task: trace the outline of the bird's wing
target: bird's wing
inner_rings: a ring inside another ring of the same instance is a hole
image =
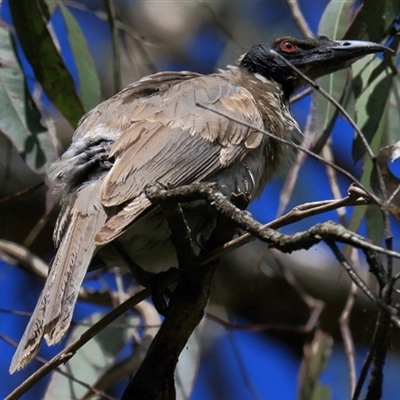
[[[263,136],[260,132],[200,106],[201,105],[262,129],[263,123],[255,101],[250,92],[220,74],[201,76],[180,82],[161,93],[139,101],[134,98],[130,118],[131,124],[115,142],[110,151],[110,157],[114,158],[114,165],[106,176],[102,187],[101,198],[103,205],[107,207],[122,205],[120,211],[108,220],[96,237],[96,244],[105,244],[116,238],[139,216],[151,206],[143,192],[146,185],[157,182],[173,186],[204,180],[221,170],[244,158],[247,153],[260,145]]]

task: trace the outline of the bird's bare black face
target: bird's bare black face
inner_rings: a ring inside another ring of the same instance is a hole
[[[288,36],[284,36],[271,41],[254,46],[250,50],[242,59],[240,66],[254,73],[258,73],[281,84],[287,96],[300,87],[304,83],[292,67],[281,58],[283,58],[288,61],[302,72],[312,79],[314,79],[346,67],[353,61],[358,58],[368,54],[389,50],[384,46],[376,43],[365,41],[347,41],[343,40],[335,41],[331,40],[325,36],[321,35],[313,39],[305,40],[301,40]]]

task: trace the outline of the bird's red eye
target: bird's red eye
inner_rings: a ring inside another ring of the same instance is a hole
[[[285,41],[280,44],[280,48],[283,52],[290,53],[291,53],[297,50],[297,46],[292,43],[292,42],[289,41]]]

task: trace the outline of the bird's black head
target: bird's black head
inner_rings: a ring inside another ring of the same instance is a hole
[[[348,66],[355,60],[362,56],[372,53],[381,52],[389,49],[381,44],[365,41],[355,41],[343,40],[333,41],[322,35],[314,39],[305,40],[301,40],[288,36],[281,37],[252,47],[248,53],[244,55],[240,63],[240,67],[244,68],[253,73],[257,73],[282,85],[285,95],[288,97],[297,89],[305,83],[292,68],[277,55],[278,53],[312,80]]]

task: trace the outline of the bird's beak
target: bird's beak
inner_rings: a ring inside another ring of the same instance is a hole
[[[388,47],[378,43],[368,41],[352,40],[331,40],[328,39],[320,41],[320,45],[318,46],[306,57],[302,67],[299,67],[311,78],[316,78],[344,68],[350,65],[359,58],[369,54],[388,51],[393,52],[393,50]]]
[[[346,59],[350,60],[370,54],[375,53],[387,51],[394,52],[391,48],[378,43],[368,41],[352,40],[336,40],[332,41],[328,41],[331,43],[322,47],[327,50],[332,52],[332,59],[335,60]]]

